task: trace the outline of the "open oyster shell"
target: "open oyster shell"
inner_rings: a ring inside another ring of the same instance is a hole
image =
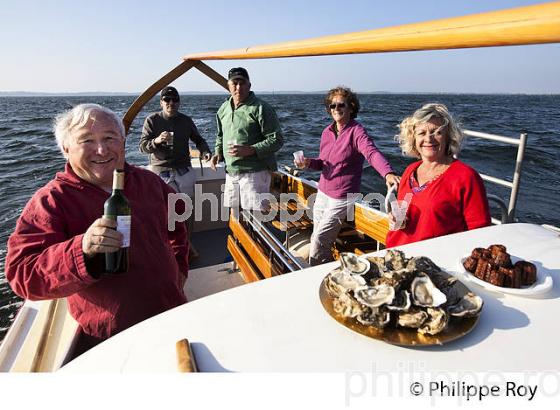
[[[483,304],[483,299],[471,292],[469,292],[460,299],[457,303],[453,305],[448,307],[448,311],[450,315],[458,317],[472,317],[478,315],[482,308]]]
[[[357,255],[353,253],[349,252],[341,252],[339,258],[341,265],[342,270],[347,273],[354,274],[364,274],[368,272],[370,268],[370,264],[368,260],[364,258],[361,258]]]
[[[411,293],[413,302],[416,306],[427,307],[437,307],[443,304],[447,301],[447,298],[443,292],[438,289],[427,275],[421,274],[413,279],[411,286]]]
[[[357,300],[364,305],[372,308],[376,308],[384,305],[392,303],[395,296],[395,292],[394,288],[385,284],[380,285],[363,287],[354,290],[354,295]]]
[[[327,278],[326,285],[327,290],[332,297],[337,297],[348,292],[357,288],[362,287],[366,285],[366,281],[362,276],[358,275],[352,275],[342,271],[338,271]]]

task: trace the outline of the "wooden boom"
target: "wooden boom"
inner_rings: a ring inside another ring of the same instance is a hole
[[[254,59],[346,54],[449,49],[537,44],[560,42],[560,1],[458,17],[386,28],[279,43],[231,50],[185,55],[184,60]]]

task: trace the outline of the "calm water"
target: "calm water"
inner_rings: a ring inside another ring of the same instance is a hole
[[[411,160],[403,157],[393,139],[398,122],[423,104],[434,101],[445,103],[467,129],[515,137],[523,130],[527,130],[529,135],[517,214],[520,220],[536,223],[547,223],[560,226],[560,215],[557,204],[560,197],[560,180],[557,163],[560,153],[560,96],[488,95],[392,95],[363,95],[359,98],[363,107],[358,119],[365,125],[378,146],[395,168],[401,173]],[[64,161],[57,148],[51,129],[54,115],[79,103],[95,102],[106,106],[123,115],[134,99],[129,96],[89,97],[8,97],[0,98],[0,167],[2,176],[0,182],[0,340],[2,340],[22,301],[11,292],[5,280],[4,267],[7,240],[25,204],[35,191],[51,179],[55,173],[63,168]],[[322,105],[322,95],[298,95],[266,95],[262,97],[276,107],[287,140],[279,155],[280,163],[290,163],[294,151],[303,149],[308,157],[318,154],[320,133],[329,121]],[[480,172],[511,180],[516,152],[516,147],[484,141],[470,140],[465,143],[460,157]],[[184,96],[182,111],[192,116],[200,131],[212,148],[216,131],[214,116],[225,95]],[[147,114],[159,108],[157,100],[153,100],[139,115],[133,125],[127,144],[127,157],[130,164],[146,164],[146,158],[137,148],[143,121]],[[384,192],[382,180],[370,169],[363,176],[362,192]],[[488,191],[503,197],[509,196],[507,190],[487,184]]]

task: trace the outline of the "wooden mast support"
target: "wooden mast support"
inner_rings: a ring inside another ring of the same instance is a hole
[[[404,25],[373,30],[321,37],[309,39],[223,51],[199,53],[185,56],[186,60],[254,59],[363,53],[431,50],[500,46],[538,44],[560,42],[560,1],[542,4],[465,16]]]
[[[227,90],[227,80],[213,69],[200,61],[184,61],[154,83],[139,96],[133,103],[125,114],[122,120],[125,128],[127,134],[133,121],[144,105],[150,101],[159,91],[192,68],[193,66]]]

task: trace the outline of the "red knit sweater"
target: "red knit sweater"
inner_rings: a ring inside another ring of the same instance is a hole
[[[473,229],[490,225],[491,218],[485,189],[482,179],[475,170],[458,160],[454,160],[450,166],[440,177],[433,181],[422,191],[413,194],[410,178],[422,162],[420,161],[413,163],[403,173],[398,193],[399,201],[403,200],[407,193],[412,193],[412,200],[407,211],[406,227],[400,230],[388,232],[386,247],[392,247],[431,238]]]
[[[132,222],[129,272],[121,275],[106,276],[96,279],[87,271],[81,246],[83,235],[89,226],[103,214],[103,204],[110,194],[98,187],[80,179],[67,164],[64,172],[58,173],[54,179],[35,193],[24,209],[8,242],[8,253],[6,259],[6,277],[15,293],[26,299],[37,300],[67,297],[70,312],[87,334],[99,338],[106,338],[139,322],[185,302],[185,297],[178,285],[178,275],[188,273],[187,255],[188,249],[184,224],[178,223],[174,232],[167,232],[167,195],[172,191],[156,174],[126,164],[125,194],[129,200],[132,211]]]

